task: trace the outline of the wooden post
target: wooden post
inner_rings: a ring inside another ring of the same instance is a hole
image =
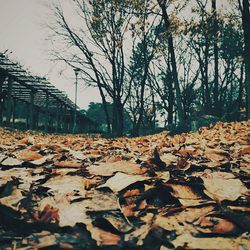
[[[12,110],[11,103],[11,99],[12,91],[13,81],[9,76],[8,80],[8,84],[7,97],[7,108],[6,121],[6,125],[9,126],[10,126],[11,114],[11,108]]]
[[[63,105],[61,102],[60,106],[60,110],[59,121],[59,132],[61,132],[63,128],[63,122],[64,116],[63,109]]]
[[[35,122],[34,122],[36,130],[37,129],[39,129],[39,108],[37,107],[35,107],[35,113],[34,118],[35,116]]]
[[[67,108],[65,104],[63,107],[63,132],[66,132],[67,130]]]
[[[29,108],[29,104],[27,101],[26,105],[27,109],[26,107],[26,129],[29,129],[29,119],[30,115]]]
[[[48,132],[49,122],[49,95],[50,94],[46,93],[46,103],[45,118],[45,131]]]
[[[33,129],[35,128],[35,124],[34,113],[34,106],[35,92],[33,89],[30,93],[30,128]]]
[[[12,108],[13,106],[12,113],[12,126],[14,127],[15,126],[16,112],[16,104],[17,100],[13,98],[12,106],[13,104]]]
[[[70,118],[70,132],[73,133],[74,131],[74,118],[75,114],[74,116],[75,113],[73,109],[70,111],[72,112]]]
[[[4,76],[0,76],[0,123],[1,125],[3,120],[3,116],[4,100],[2,88],[5,78]]]
[[[60,110],[59,103],[57,100],[56,105],[56,112],[55,116],[56,120],[56,126],[55,124],[56,128],[56,132],[60,131],[59,130],[59,126],[60,122],[59,123],[60,115]]]

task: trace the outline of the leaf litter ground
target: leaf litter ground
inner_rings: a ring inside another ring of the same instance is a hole
[[[0,249],[153,249],[250,249],[250,191],[250,121],[237,123],[219,123],[208,128],[201,128],[198,132],[171,136],[166,131],[156,135],[134,138],[107,139],[83,135],[46,135],[31,131],[23,132],[0,129]]]

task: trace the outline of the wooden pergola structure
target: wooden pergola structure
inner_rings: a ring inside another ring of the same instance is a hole
[[[65,93],[59,90],[44,78],[33,76],[18,63],[11,61],[9,57],[2,53],[0,53],[0,124],[3,125],[15,127],[16,118],[21,115],[17,111],[18,105],[26,106],[24,108],[26,114],[21,114],[22,118],[26,120],[26,128],[33,129],[42,129],[48,132],[71,132],[73,127],[73,120],[75,105],[67,96]],[[95,125],[93,121],[92,121],[79,111],[77,106],[77,132],[85,132]]]

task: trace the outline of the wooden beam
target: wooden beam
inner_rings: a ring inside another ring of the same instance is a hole
[[[4,75],[0,75],[0,124],[2,124],[3,118],[4,101],[3,90],[3,84],[6,78],[6,76]]]
[[[12,96],[11,98],[12,92],[13,79],[9,77],[8,79],[8,83],[7,98],[7,102],[6,100],[7,106],[6,122],[7,127],[8,126],[10,126],[11,114],[12,106],[11,108],[11,104]]]
[[[30,94],[30,128],[33,129],[35,128],[34,111],[34,105],[35,93],[36,93],[35,91],[31,91]]]
[[[49,95],[50,94],[46,93],[46,103],[45,118],[45,131],[48,132],[49,120]]]
[[[13,113],[12,118],[12,126],[14,127],[15,126],[16,112],[16,106],[17,100],[14,98],[13,97],[12,108],[13,106],[12,111],[12,115]]]

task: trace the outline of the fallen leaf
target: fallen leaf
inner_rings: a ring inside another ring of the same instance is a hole
[[[5,158],[6,160],[7,156],[3,154],[0,154],[0,164]]]
[[[32,161],[29,162],[30,164],[36,166],[40,166],[46,163],[46,162],[50,162],[54,157],[56,155],[47,155],[39,159]]]
[[[113,163],[101,163],[98,165],[91,165],[88,169],[90,173],[90,174],[94,175],[107,176],[111,176],[116,172],[122,172],[128,174],[141,174],[145,172],[140,168],[140,166],[139,165],[133,162],[127,161],[122,161],[124,160],[120,161],[117,161]]]
[[[40,154],[34,151],[26,150],[21,150],[23,151],[19,151],[17,154],[17,158],[20,160],[25,161],[33,161],[41,159],[43,156]]]
[[[69,151],[70,155],[74,156],[72,157],[78,160],[82,160],[82,161],[87,159],[87,158],[83,153],[82,151],[78,151],[72,150],[70,149]]]
[[[27,137],[26,137],[16,142],[17,145],[31,145],[35,143],[35,141],[33,137],[29,136]]]
[[[178,199],[183,206],[195,206],[200,205],[206,203],[206,200],[204,199],[198,194],[193,191],[192,188],[186,185],[174,184],[164,184],[164,186],[169,187],[174,190],[171,193],[174,197]]]
[[[250,154],[250,146],[245,148],[241,150],[240,149],[239,155],[241,155]]]
[[[126,233],[132,230],[133,229],[133,225],[129,223],[120,211],[117,212],[111,211],[107,212],[101,213],[92,212],[87,214],[92,218],[94,226],[98,226],[98,224],[102,224],[102,227],[104,227],[104,223],[105,220],[107,224],[108,223],[118,231],[122,233]]]
[[[225,235],[233,233],[236,229],[235,225],[231,222],[225,219],[213,217],[208,217],[208,216],[206,217],[201,217],[196,223],[198,227],[197,230],[205,234],[221,234]]]
[[[227,250],[244,249],[248,249],[250,248],[250,244],[249,240],[242,238],[235,238],[237,239],[219,237],[199,238],[193,237],[190,233],[186,233],[179,236],[174,240],[172,242],[175,248],[182,247],[186,249],[197,249],[212,250],[210,249],[217,250]]]
[[[93,239],[94,238],[97,242],[98,246],[118,246],[121,240],[120,236],[103,230],[102,229],[96,228]],[[93,234],[92,235],[93,237]]]
[[[53,178],[51,178],[42,185],[45,187],[46,187],[50,188],[50,192],[64,194],[76,194],[79,196],[85,196],[86,192],[85,188],[84,190],[85,179],[80,176],[60,175]]]
[[[136,196],[140,195],[140,190],[138,189],[131,189],[133,190],[129,190],[124,193],[123,196],[125,198],[133,196]]]
[[[71,161],[58,161],[54,163],[54,166],[60,168],[79,168],[83,165],[82,164],[77,162]]]
[[[2,166],[7,167],[18,167],[22,165],[23,161],[21,161],[15,158],[8,157],[8,158],[2,161],[1,164]]]
[[[124,189],[130,185],[135,183],[145,181],[151,179],[150,177],[146,177],[138,175],[130,175],[118,172],[113,177],[109,178],[107,182],[104,184],[99,186],[98,188],[108,187],[109,188],[113,191],[116,192],[118,192]]]
[[[233,201],[237,199],[248,191],[247,189],[242,182],[238,179],[236,179],[234,175],[230,173],[220,172],[213,172],[209,174],[206,173],[201,176],[202,181],[203,179],[205,189],[204,192],[207,195],[211,198],[217,201],[228,200],[229,200]]]
[[[207,206],[198,207],[190,208],[186,208],[184,211],[178,212],[172,215],[157,215],[155,220],[154,225],[158,226],[166,230],[171,231],[175,231],[179,235],[190,230],[194,230],[193,223],[195,221],[200,218],[200,217],[205,216],[210,213],[214,210],[214,206],[209,205]]]
[[[24,197],[22,190],[18,189],[19,188],[14,187],[10,195],[0,198],[0,204],[11,208],[16,211],[19,211],[20,202]]]
[[[59,209],[52,206],[48,204],[47,204],[42,211],[37,210],[34,216],[34,220],[37,222],[42,223],[54,223],[52,222],[58,223],[59,221],[59,215],[58,213]]]
[[[168,182],[170,178],[170,173],[167,171],[163,171],[165,172],[158,172],[156,173],[158,178],[162,180],[164,182]]]
[[[212,150],[206,150],[204,153],[205,157],[209,159],[209,160],[216,161],[223,161],[228,160],[228,153],[222,150],[214,149],[210,149]]]
[[[57,241],[55,235],[50,235],[52,234],[44,236],[40,235],[36,235],[39,237],[39,243],[35,245],[33,241],[33,244],[32,244],[35,249],[40,249],[52,247],[57,245]]]

